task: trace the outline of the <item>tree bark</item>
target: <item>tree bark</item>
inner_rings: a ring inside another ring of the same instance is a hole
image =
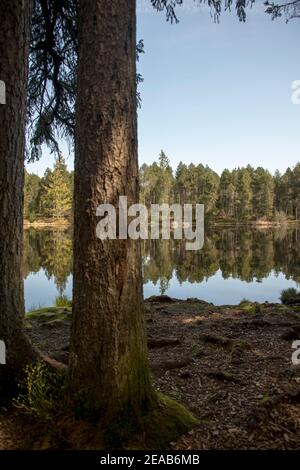
[[[10,378],[13,382],[15,376],[32,357],[34,353],[29,341],[22,332],[24,313],[23,280],[21,269],[22,261],[23,221],[23,199],[24,153],[26,100],[27,66],[31,19],[32,5],[31,1],[13,0],[8,1],[0,0],[0,15],[1,19],[0,38],[0,79],[4,81],[6,86],[6,104],[0,105],[0,273],[0,340],[4,341],[6,346],[6,365],[0,365],[0,390]]]
[[[96,217],[96,208],[104,202],[118,206],[118,196],[128,195],[128,204],[138,203],[137,114],[136,109],[136,0],[81,0],[79,15],[79,55],[77,101],[74,200],[74,262],[73,311],[69,371],[69,383],[72,395],[107,428],[113,423],[124,420],[135,420],[150,408],[155,396],[151,387],[148,364],[145,331],[141,266],[140,242],[131,240],[99,240],[96,236],[96,226],[100,219]]]

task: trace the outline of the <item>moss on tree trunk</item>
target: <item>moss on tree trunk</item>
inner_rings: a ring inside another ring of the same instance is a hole
[[[89,417],[101,426],[106,440],[111,442],[124,441],[131,435],[158,422],[181,413],[183,408],[162,401],[153,390],[150,378],[146,342],[143,299],[140,242],[132,240],[99,240],[96,235],[97,218],[96,209],[100,204],[107,203],[117,206],[119,196],[127,195],[129,205],[139,201],[137,138],[136,79],[136,0],[86,0],[79,2],[79,54],[76,123],[75,179],[74,186],[74,267],[73,310],[69,370],[69,389],[78,417]],[[194,421],[186,415],[186,419],[178,418],[176,429],[186,430]],[[166,425],[173,429],[175,421]]]

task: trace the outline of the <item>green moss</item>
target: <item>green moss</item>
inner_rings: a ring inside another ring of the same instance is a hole
[[[56,320],[62,320],[62,321],[70,317],[72,310],[70,307],[49,307],[47,308],[43,308],[31,311],[26,313],[25,319],[28,320],[37,320],[43,322],[51,321]]]
[[[211,306],[212,304],[208,302],[198,298],[188,298],[187,297],[186,302],[199,304],[202,305],[207,306]]]
[[[243,311],[249,313],[253,313],[257,312],[257,305],[256,305],[253,303],[245,301],[246,302],[242,302],[239,306],[242,310]]]
[[[51,312],[53,313],[57,312],[58,309],[55,307],[46,307],[42,308],[36,309],[26,312],[26,317],[30,317],[32,318],[39,315],[40,314]]]
[[[151,409],[148,404],[138,408],[130,407],[122,414],[119,420],[114,422],[104,433],[101,417],[98,413],[88,416],[76,416],[73,424],[84,425],[92,434],[90,440],[91,448],[96,448],[96,441],[93,443],[93,437],[97,435],[97,448],[101,441],[101,446],[113,449],[145,449],[162,450],[168,447],[170,443],[175,440],[198,424],[198,420],[183,406],[172,399],[160,393],[153,392],[150,402]],[[56,435],[57,429],[55,424],[55,434],[52,424],[63,416],[69,419],[73,415],[74,410],[67,398],[65,379],[64,375],[49,370],[44,363],[40,362],[26,369],[26,376],[24,382],[20,384],[21,392],[14,404],[18,410],[43,422],[50,437]],[[69,439],[67,435],[63,439]]]
[[[277,313],[277,311],[283,312],[281,311],[289,311],[290,309],[291,308],[283,304],[276,304],[276,311],[271,313]]]
[[[231,351],[231,352],[235,349],[237,348],[241,350],[247,350],[251,349],[251,345],[248,342],[240,340],[233,340],[229,338],[221,336],[210,334],[204,334],[200,337],[207,343],[208,343],[212,344],[216,346],[221,346]]]
[[[260,401],[260,404],[263,406],[267,405],[270,401],[270,397],[267,392]]]
[[[143,417],[141,419],[139,434],[130,440],[126,447],[132,449],[144,449],[161,450],[167,448],[170,443],[175,440],[198,424],[199,422],[185,407],[174,400],[158,392],[157,397],[157,402],[152,411]]]
[[[300,306],[291,306],[291,309],[296,312],[300,312]]]

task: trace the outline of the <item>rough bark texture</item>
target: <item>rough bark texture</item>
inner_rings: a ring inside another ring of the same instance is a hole
[[[18,370],[22,368],[32,354],[32,349],[28,339],[23,335],[22,330],[24,314],[23,281],[21,270],[22,260],[23,212],[23,187],[26,92],[28,50],[31,20],[31,0],[0,0],[0,16],[1,20],[0,35],[0,79],[6,83],[6,105],[0,105],[0,339],[5,341],[7,354],[6,359],[7,365],[0,365],[0,391],[8,377],[13,378]]]
[[[146,347],[143,302],[140,247],[139,242],[130,240],[112,240],[100,241],[96,236],[96,226],[100,219],[96,217],[96,207],[103,203],[118,205],[118,196],[127,195],[129,204],[138,202],[137,118],[136,109],[136,11],[136,0],[82,0],[80,4],[79,33],[79,60],[76,123],[74,255],[73,321],[72,326],[69,380],[73,396],[107,428],[113,423],[124,420],[130,421],[149,409],[154,396],[150,382]]]

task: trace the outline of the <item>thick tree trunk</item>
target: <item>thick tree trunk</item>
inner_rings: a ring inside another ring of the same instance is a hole
[[[81,0],[80,4],[79,23],[79,59],[76,124],[74,252],[73,320],[72,327],[69,378],[72,395],[108,429],[113,422],[135,419],[150,407],[154,396],[150,382],[146,346],[142,286],[140,246],[139,241],[125,240],[112,240],[100,241],[96,236],[96,226],[100,219],[96,217],[96,207],[103,203],[118,205],[118,196],[128,195],[128,204],[138,203],[137,115],[136,110],[136,4],[135,0]]]
[[[9,377],[14,380],[16,374],[33,355],[33,351],[29,342],[22,332],[24,314],[23,281],[21,270],[22,261],[23,211],[24,134],[25,126],[26,92],[28,50],[31,20],[31,0],[13,0],[7,1],[0,0],[0,15],[1,19],[0,36],[0,79],[6,83],[6,104],[0,105],[0,340],[4,341],[6,346],[6,365],[0,365],[0,390]]]

